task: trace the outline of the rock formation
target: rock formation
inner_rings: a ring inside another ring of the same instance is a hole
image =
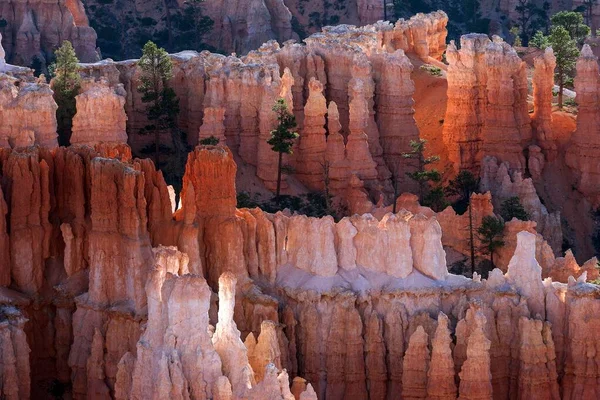
[[[97,61],[99,57],[96,51],[96,32],[90,27],[80,0],[58,1],[60,0],[23,2],[7,0],[0,5],[0,14],[6,22],[6,26],[3,30],[2,44],[6,52],[7,61],[14,64],[25,66],[30,66],[36,57],[42,64],[49,60],[55,49],[61,45],[63,40],[70,40],[80,60],[84,62],[90,62]]]
[[[80,94],[76,96],[76,103],[77,111],[73,119],[72,134],[70,140],[70,144],[83,144],[92,145],[101,142],[127,143],[126,123],[127,119],[124,108],[126,92],[120,84],[114,88],[110,87],[108,81],[104,79],[98,82],[91,80],[85,80],[82,85]]]
[[[492,157],[485,157],[482,162],[481,177],[480,187],[484,191],[490,191],[495,209],[500,210],[502,202],[511,197],[518,197],[520,201],[532,220],[536,222],[538,231],[550,245],[556,253],[561,249],[563,240],[560,217],[560,212],[550,213],[542,203],[536,191],[531,178],[524,179],[521,172],[510,173],[510,165],[506,162],[502,162],[499,166],[496,159]]]
[[[0,74],[0,147],[25,147],[37,144],[46,147],[57,147],[57,131],[56,112],[57,106],[54,100],[52,91],[47,84],[20,80],[8,75]]]
[[[566,164],[576,173],[578,189],[591,198],[595,205],[598,201],[598,195],[600,191],[597,178],[600,173],[597,163],[593,161],[597,156],[600,146],[600,136],[596,121],[599,111],[597,106],[600,83],[600,75],[597,60],[588,44],[583,46],[576,68],[575,89],[577,94],[576,98],[579,108],[577,123],[577,128],[573,135],[565,157]]]
[[[539,143],[550,161],[556,157],[557,147],[556,138],[553,136],[551,122],[552,124],[552,104],[554,81],[554,72],[556,65],[556,58],[551,48],[547,48],[541,56],[537,57],[534,61],[535,66],[533,80],[534,113],[532,117],[532,125],[534,129],[536,141]]]
[[[460,51],[453,42],[448,46],[447,57],[449,64],[447,76],[448,80],[448,106],[444,123],[444,141],[448,149],[450,159],[454,164],[455,170],[468,169],[477,172],[484,155],[490,155],[509,163],[511,170],[525,170],[526,164],[522,151],[532,139],[532,135],[527,103],[527,80],[525,66],[513,48],[496,36],[491,42],[486,35],[470,34],[462,37]]]
[[[233,52],[243,54],[258,47],[263,43],[273,39],[283,42],[293,38],[291,21],[292,15],[282,0],[254,0],[242,2],[229,0],[225,1],[208,0],[202,5],[203,14],[210,18],[214,21],[214,25],[204,40],[208,44],[229,53]]]
[[[453,150],[455,155],[467,148],[467,169],[482,164],[482,188],[490,191],[470,198],[474,222],[494,213],[495,203],[517,194],[535,221],[506,221],[504,246],[498,253],[498,267],[485,279],[449,274],[447,264],[453,252],[466,253],[465,218],[450,208],[438,214],[418,203],[415,195],[399,196],[395,214],[382,202],[389,191],[389,169],[410,170],[399,156],[406,141],[417,137],[412,107],[411,57],[434,63],[441,55],[447,19],[441,12],[391,24],[383,22],[360,28],[344,26],[330,28],[307,39],[307,45],[269,43],[243,57],[186,52],[172,56],[182,112],[179,122],[198,139],[216,136],[220,144],[199,146],[188,155],[179,209],[162,175],[149,160],[132,159],[130,148],[122,142],[126,114],[133,144],[140,144],[134,132],[145,124],[136,81],[140,77],[134,62],[82,64],[85,80],[78,104],[73,147],[56,147],[55,107],[48,87],[25,74],[2,75],[0,174],[0,305],[2,396],[9,398],[45,398],[51,381],[66,389],[65,398],[305,399],[425,398],[440,399],[543,398],[596,398],[600,392],[597,349],[600,308],[597,286],[585,282],[598,276],[594,259],[580,267],[571,253],[556,258],[550,246],[561,242],[559,216],[547,212],[529,179],[522,179],[523,151],[530,143],[522,64],[505,44],[469,35],[462,50],[450,49],[451,128],[463,127],[470,137]],[[301,139],[286,162],[296,167],[298,179],[286,183],[322,189],[326,180],[317,167],[325,160],[329,188],[355,210],[367,211],[338,220],[236,207],[236,174],[255,168],[265,186],[273,185],[274,154],[264,143],[275,123],[271,108],[282,97],[299,118]],[[528,169],[542,178],[544,157],[531,146]],[[283,2],[258,2],[257,13],[263,4],[276,10]],[[271,29],[287,29],[282,21],[271,24]],[[495,153],[503,162],[482,156]]]

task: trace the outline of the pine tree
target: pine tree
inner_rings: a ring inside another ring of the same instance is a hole
[[[568,30],[562,26],[554,26],[549,37],[549,41],[553,49],[556,60],[556,66],[555,75],[557,83],[559,87],[558,98],[558,104],[559,108],[563,108],[563,93],[565,85],[569,76],[572,72],[576,64],[577,59],[579,55],[579,51],[576,43],[570,35]]]
[[[276,113],[278,122],[276,129],[272,130],[270,139],[266,142],[271,146],[272,151],[279,153],[278,166],[278,173],[276,195],[278,200],[280,196],[283,154],[292,154],[292,148],[295,139],[299,136],[295,129],[297,126],[295,116],[289,112],[284,99],[278,99],[272,110]]]
[[[591,29],[584,22],[583,16],[581,13],[573,11],[561,11],[552,16],[551,20],[552,28],[563,27],[567,31],[569,36],[578,44],[582,44],[585,39],[590,33]]]
[[[62,46],[55,51],[55,61],[49,68],[52,78],[52,88],[54,92],[54,98],[58,106],[56,113],[57,121],[57,127],[59,144],[65,146],[69,145],[72,129],[72,121],[76,111],[76,102],[75,97],[80,90],[81,78],[78,71],[78,59],[70,41],[63,41]]]
[[[424,138],[417,141],[410,141],[411,152],[403,153],[402,156],[404,158],[417,160],[417,169],[413,172],[407,172],[406,175],[417,183],[419,187],[419,200],[422,204],[424,198],[425,192],[430,182],[439,182],[441,179],[441,174],[435,169],[426,169],[427,166],[439,162],[440,158],[439,156],[424,157],[427,142]]]
[[[482,225],[477,229],[478,237],[482,244],[482,251],[486,254],[490,254],[490,261],[493,269],[495,267],[494,262],[494,254],[497,250],[505,245],[503,238],[504,224],[503,220],[494,216],[485,216],[482,221]]]
[[[479,180],[469,170],[461,170],[455,179],[450,181],[446,190],[448,194],[458,196],[458,200],[452,205],[457,213],[462,214],[466,211],[468,211],[469,223],[468,228],[471,266],[472,274],[474,274],[475,268],[475,245],[474,236],[473,217],[471,203],[471,195],[479,190]]]
[[[169,80],[172,76],[172,61],[165,50],[157,47],[155,43],[148,41],[143,49],[143,54],[138,63],[141,72],[139,85],[137,89],[142,95],[142,102],[147,103],[146,112],[149,124],[142,129],[141,134],[154,134],[154,154],[156,167],[160,169],[161,136],[162,132],[170,131],[173,146],[176,152],[184,151],[185,147],[182,132],[177,129],[176,120],[179,113],[179,101],[174,91],[169,85]]]
[[[519,198],[515,196],[507,199],[501,204],[500,214],[505,221],[511,221],[514,217],[522,221],[526,221],[530,219],[529,215],[523,206]]]

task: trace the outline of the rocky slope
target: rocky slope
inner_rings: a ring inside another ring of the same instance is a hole
[[[62,0],[44,1],[36,0],[24,2],[9,0],[3,0],[0,4],[0,32],[2,36],[2,45],[6,52],[6,59],[13,64],[31,66],[36,58],[42,68],[52,57],[54,50],[65,40],[71,41],[81,61],[87,62],[96,61],[99,57],[96,48],[96,32],[90,26],[82,3],[78,0]]]
[[[563,235],[561,216],[544,205],[536,190],[551,169],[561,163],[574,175],[593,176],[593,148],[580,133],[594,118],[594,84],[582,92],[578,131],[564,144],[547,106],[552,54],[547,51],[536,64],[533,115],[528,114],[522,62],[505,42],[467,35],[462,49],[451,49],[448,69],[439,61],[445,45],[447,16],[442,11],[393,24],[379,23],[361,28],[338,26],[307,38],[305,44],[269,42],[243,57],[191,52],[176,53],[173,84],[182,103],[181,126],[192,133],[192,143],[213,133],[223,141],[215,146],[198,146],[188,155],[179,203],[152,161],[133,158],[131,147],[141,144],[136,132],[145,122],[136,83],[136,61],[82,64],[83,83],[77,106],[71,146],[57,147],[55,106],[49,86],[25,71],[2,62],[0,109],[0,301],[0,395],[12,399],[67,397],[77,399],[384,399],[388,398],[487,399],[596,399],[600,394],[598,362],[600,290],[586,280],[599,277],[595,259],[580,266],[570,251],[559,258]],[[483,194],[472,195],[471,213],[476,225],[507,197],[519,196],[534,221],[506,221],[504,244],[487,279],[450,274],[450,257],[468,254],[468,214],[457,215],[451,207],[439,213],[420,205],[413,194],[403,194],[397,201],[397,213],[391,213],[390,176],[414,168],[400,155],[409,140],[421,137],[413,116],[414,67],[426,64],[440,66],[440,79],[448,79],[448,122],[443,125],[449,154],[467,155],[456,160],[457,168],[481,169]],[[352,215],[338,220],[236,207],[237,182],[240,170],[252,171],[265,187],[273,188],[277,161],[264,142],[275,123],[270,109],[277,98],[284,98],[300,121],[300,138],[294,155],[286,161],[297,166],[297,174],[287,181],[321,191],[326,182],[318,167],[329,162],[332,193],[347,203]],[[598,79],[594,59],[586,48],[578,65],[578,86]],[[582,196],[593,202],[593,191],[583,191],[594,179],[580,180]],[[562,146],[570,148],[564,161]]]

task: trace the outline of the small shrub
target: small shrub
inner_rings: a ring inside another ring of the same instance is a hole
[[[515,196],[507,199],[501,204],[500,214],[505,221],[511,221],[514,217],[522,221],[526,221],[530,220],[530,216],[524,208],[519,198]]]
[[[213,136],[210,136],[210,137],[202,139],[199,142],[200,145],[215,146],[219,144],[219,139]]]
[[[574,98],[568,97],[563,101],[564,105],[568,106],[577,107],[578,105],[575,100]]]
[[[430,75],[435,76],[442,76],[442,70],[438,67],[431,65],[427,64],[420,67],[423,70],[429,73]]]

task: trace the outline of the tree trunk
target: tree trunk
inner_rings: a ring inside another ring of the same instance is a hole
[[[470,196],[469,199],[469,203],[468,207],[469,213],[469,227],[470,247],[471,269],[472,275],[473,277],[475,270],[475,254],[474,245],[473,224],[472,209],[472,205],[470,202]]]
[[[559,86],[558,101],[558,105],[559,109],[563,109],[563,95],[564,85],[562,77],[560,80]]]
[[[278,200],[280,196],[281,183],[282,171],[282,161],[283,153],[279,151],[278,170],[277,186],[276,191],[276,199]]]
[[[490,255],[491,267],[493,269],[495,268],[494,263],[494,251],[490,251]]]

